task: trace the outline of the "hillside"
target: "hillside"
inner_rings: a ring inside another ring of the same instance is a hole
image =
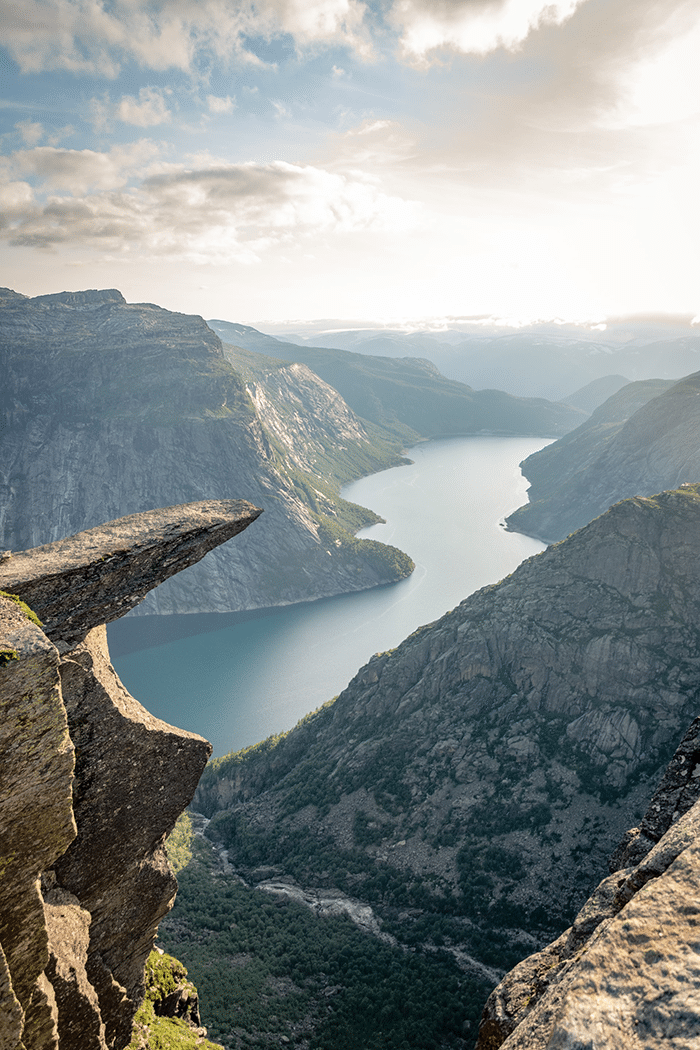
[[[402,941],[440,944],[457,958],[500,970],[562,932],[598,880],[607,857],[645,804],[683,729],[696,714],[700,672],[700,574],[696,553],[700,539],[700,485],[623,502],[573,536],[524,563],[506,580],[477,592],[439,620],[415,632],[394,651],[376,655],[341,695],[290,733],[210,764],[199,786],[193,805],[212,818],[207,833],[227,847],[229,862],[247,878],[277,880],[319,893],[332,889],[371,905],[385,924],[383,928]]]
[[[117,290],[102,290],[27,298],[7,291],[0,298],[0,363],[4,380],[0,389],[0,548],[19,550],[67,536],[106,519],[162,505],[244,491],[265,511],[254,544],[245,537],[235,550],[224,550],[165,585],[139,608],[139,612],[229,611],[286,604],[369,587],[403,578],[413,569],[410,559],[392,547],[355,539],[355,530],[378,519],[372,512],[341,500],[338,489],[346,481],[402,461],[399,440],[358,419],[338,394],[303,366],[276,365],[257,381],[252,395],[222,352],[220,341],[201,318],[173,313],[149,304],[128,304]]]
[[[463,383],[445,378],[429,360],[411,357],[393,358],[361,354],[339,349],[303,346],[276,340],[249,327],[213,319],[209,324],[224,341],[226,354],[236,363],[236,346],[287,361],[305,364],[340,393],[352,410],[365,419],[389,429],[404,441],[408,430],[421,437],[488,432],[513,434],[558,435],[566,433],[581,421],[582,413],[573,407],[551,403],[543,399],[517,397],[498,389],[477,391]]]
[[[700,372],[674,383],[663,380],[653,380],[627,385],[606,402],[579,428],[525,460],[520,466],[530,482],[529,503],[507,517],[508,527],[550,542],[557,541],[588,522],[619,500],[636,494],[647,495],[700,478],[700,411],[697,400],[700,389]]]

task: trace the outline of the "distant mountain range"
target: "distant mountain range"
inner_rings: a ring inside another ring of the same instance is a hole
[[[409,437],[488,432],[544,435],[565,433],[582,420],[582,412],[571,406],[555,404],[539,398],[513,396],[498,389],[478,392],[461,382],[445,378],[435,365],[423,358],[408,357],[394,358],[356,353],[340,349],[304,346],[279,341],[248,327],[218,320],[207,322],[226,344],[287,361],[304,363],[326,382],[339,392],[351,409],[363,418],[386,427],[404,439]],[[237,366],[239,360],[234,351],[233,361]]]
[[[342,349],[366,355],[393,357],[417,356],[429,359],[446,376],[468,384],[477,389],[494,388],[522,396],[564,400],[591,381],[616,372],[634,381],[657,377],[678,379],[700,368],[700,330],[687,318],[623,318],[593,327],[569,324],[535,324],[518,329],[496,324],[463,323],[437,331],[407,332],[399,329],[343,327],[342,322],[328,321],[294,327],[294,323],[260,326],[279,339],[302,344]]]

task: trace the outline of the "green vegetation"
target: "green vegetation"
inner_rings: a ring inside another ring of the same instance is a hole
[[[446,950],[423,951],[417,944],[395,947],[359,929],[346,917],[320,918],[305,906],[252,889],[220,871],[213,850],[203,839],[194,839],[192,860],[179,874],[180,889],[173,914],[161,924],[160,935],[165,947],[183,959],[200,992],[202,1019],[212,1037],[237,1050],[244,1047],[277,1048],[285,1042],[303,1041],[312,1050],[445,1050],[462,1047],[466,1031],[473,1039],[488,986],[462,973]]]
[[[15,649],[0,649],[0,667],[7,665],[10,661],[19,660],[19,655]]]
[[[187,980],[187,970],[178,960],[169,955],[152,951],[147,961],[145,974],[146,986],[145,998],[135,1017],[132,1040],[127,1050],[215,1050],[220,1050],[219,1046],[201,1037],[197,1030],[179,1018],[160,1016],[157,1011],[162,1001],[170,994],[183,987],[193,995],[197,993],[194,985]]]
[[[179,818],[172,832],[167,840],[167,854],[171,867],[176,874],[188,864],[192,857],[192,844],[194,836],[190,814],[185,811]]]
[[[15,603],[26,618],[39,627],[43,626],[42,622],[29,606],[18,596],[14,594],[0,590],[0,596],[10,600]]]

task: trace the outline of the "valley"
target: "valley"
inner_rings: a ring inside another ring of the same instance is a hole
[[[682,1006],[679,987],[697,979],[689,954],[697,818],[697,724],[700,655],[697,373],[680,380],[600,376],[561,404],[473,388],[442,376],[430,362],[283,343],[245,326],[219,322],[225,343],[200,319],[126,301],[115,289],[26,298],[3,290],[0,505],[3,638],[0,686],[10,755],[25,731],[44,733],[38,708],[26,717],[35,661],[44,661],[54,720],[46,745],[17,751],[36,785],[31,803],[40,814],[45,771],[60,780],[60,842],[42,827],[42,856],[29,850],[0,933],[11,967],[1,973],[13,1026],[59,1024],[67,1048],[71,997],[80,994],[96,1050],[124,1050],[143,994],[143,966],[173,886],[161,844],[194,789],[209,746],[197,735],[208,686],[197,699],[183,669],[198,667],[216,616],[235,615],[248,629],[303,601],[334,629],[325,602],[358,601],[373,645],[335,685],[297,710],[269,707],[269,732],[252,723],[245,739],[210,762],[167,844],[181,883],[178,904],[160,924],[160,942],[190,968],[211,1036],[232,1050],[293,1044],[304,1050],[486,1050],[585,1045],[588,1017],[605,1034],[604,988],[621,988],[625,1032],[692,1032],[700,1016]],[[144,634],[128,656],[139,656],[170,619],[184,662],[164,688],[168,721],[174,692],[187,693],[192,721],[172,732],[128,695],[109,661],[103,625],[137,607],[121,638]],[[524,495],[513,460],[446,483],[455,502],[441,505],[415,470],[423,457],[433,478],[439,441],[460,449],[522,448],[531,502],[513,511]],[[425,549],[404,540],[389,505],[367,510],[350,484],[367,475],[382,488],[386,469],[416,489],[410,515]],[[418,622],[395,621],[385,638],[370,610],[377,595],[388,613],[432,577],[438,606]],[[634,923],[665,922],[659,949],[671,1019],[652,1012],[656,954],[635,955]],[[162,747],[184,748],[198,759],[164,809],[157,801],[168,780],[149,786]],[[68,982],[58,910],[63,906],[83,924],[77,963]],[[51,970],[37,948],[26,975],[21,947],[25,922],[51,930]],[[482,537],[490,527],[513,554],[567,536],[534,556],[490,563]],[[315,627],[316,644],[291,639],[306,665],[336,659]],[[171,504],[223,489],[251,501]],[[28,628],[11,595],[35,604],[44,622]],[[110,933],[112,899],[129,911],[130,928]],[[68,533],[127,509],[141,512],[67,539]],[[148,904],[135,893],[141,874],[160,888]],[[140,763],[130,741],[146,731],[150,758]],[[60,990],[54,1021],[47,1017],[47,981]],[[663,918],[675,893],[687,902],[673,923]],[[74,815],[69,795],[73,751],[77,754]],[[589,962],[599,991],[583,995]],[[116,997],[105,959],[127,991]],[[267,692],[286,674],[284,663],[268,677]],[[18,873],[24,846],[6,860]],[[133,802],[147,783],[148,807]],[[212,549],[245,527],[235,544]],[[240,682],[242,703],[257,703]],[[0,799],[12,814],[17,794]],[[26,1050],[44,1050],[30,1035]]]

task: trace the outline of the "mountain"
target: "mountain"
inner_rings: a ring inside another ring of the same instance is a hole
[[[596,409],[630,382],[626,377],[618,375],[607,375],[592,381],[582,388],[562,399],[564,403],[580,409],[590,415]]]
[[[27,298],[7,291],[0,296],[0,358],[3,380],[0,390],[0,548],[22,549],[58,539],[104,520],[159,505],[245,493],[265,511],[253,543],[245,537],[235,550],[223,550],[149,596],[138,611],[154,613],[243,610],[309,600],[395,581],[413,570],[410,558],[391,547],[354,538],[358,528],[379,519],[372,512],[344,501],[339,494],[341,483],[403,461],[399,439],[357,418],[336,392],[303,365],[273,365],[257,378],[250,391],[223,354],[220,341],[199,317],[169,312],[149,304],[128,304],[117,290],[101,290]]]
[[[700,674],[700,484],[652,497],[627,499],[563,542],[530,559],[502,582],[477,592],[439,620],[416,631],[394,650],[374,656],[340,696],[286,734],[209,764],[192,805],[212,819],[206,833],[226,849],[229,862],[248,880],[271,879],[315,893],[334,891],[372,906],[391,934],[406,944],[429,943],[473,966],[503,970],[562,932],[595,886],[606,858],[645,805],[684,728],[696,714]]]
[[[630,829],[610,861],[611,874],[600,883],[577,916],[572,926],[542,951],[526,959],[505,977],[488,999],[480,1027],[476,1050],[542,1050],[563,1045],[569,1050],[587,1050],[592,1044],[598,1047],[642,1047],[695,1046],[700,1020],[697,998],[700,987],[700,968],[697,961],[698,879],[700,872],[700,788],[699,769],[700,719],[694,720],[671,760],[638,828]]]
[[[346,323],[330,320],[303,325],[303,330],[282,322],[260,327],[272,335],[301,344],[335,348],[367,355],[391,357],[419,356],[430,360],[446,376],[478,388],[495,388],[520,396],[565,400],[570,392],[617,371],[635,382],[657,376],[677,379],[698,369],[700,362],[700,339],[697,326],[689,317],[638,317],[609,319],[606,324],[592,326],[560,323],[535,323],[516,329],[496,322],[447,319],[440,328],[417,331],[351,327]]]
[[[61,541],[0,559],[0,992],[0,1046],[16,1050],[122,1050],[130,1043],[135,1014],[145,997],[144,970],[160,920],[171,907],[177,886],[163,844],[189,800],[212,748],[206,740],[153,718],[123,687],[109,661],[105,624],[125,614],[150,590],[256,522],[260,509],[241,501],[203,501],[126,517]]]
[[[700,372],[673,384],[663,380],[651,380],[626,386],[599,408],[583,425],[560,440],[526,459],[520,466],[530,482],[529,503],[508,516],[507,524],[510,529],[538,537],[545,542],[557,541],[603,512],[616,501],[637,494],[646,495],[700,478],[700,413],[697,398],[700,393]]]
[[[572,407],[554,404],[539,398],[524,398],[505,393],[500,389],[477,391],[460,382],[445,378],[429,360],[411,357],[393,358],[367,355],[329,348],[302,346],[277,340],[246,326],[212,319],[209,324],[232,350],[225,346],[225,351],[236,362],[236,347],[292,362],[302,362],[339,392],[353,411],[364,418],[389,429],[403,440],[409,435],[427,437],[440,435],[491,432],[514,434],[557,435],[565,433],[581,421],[581,413]]]

